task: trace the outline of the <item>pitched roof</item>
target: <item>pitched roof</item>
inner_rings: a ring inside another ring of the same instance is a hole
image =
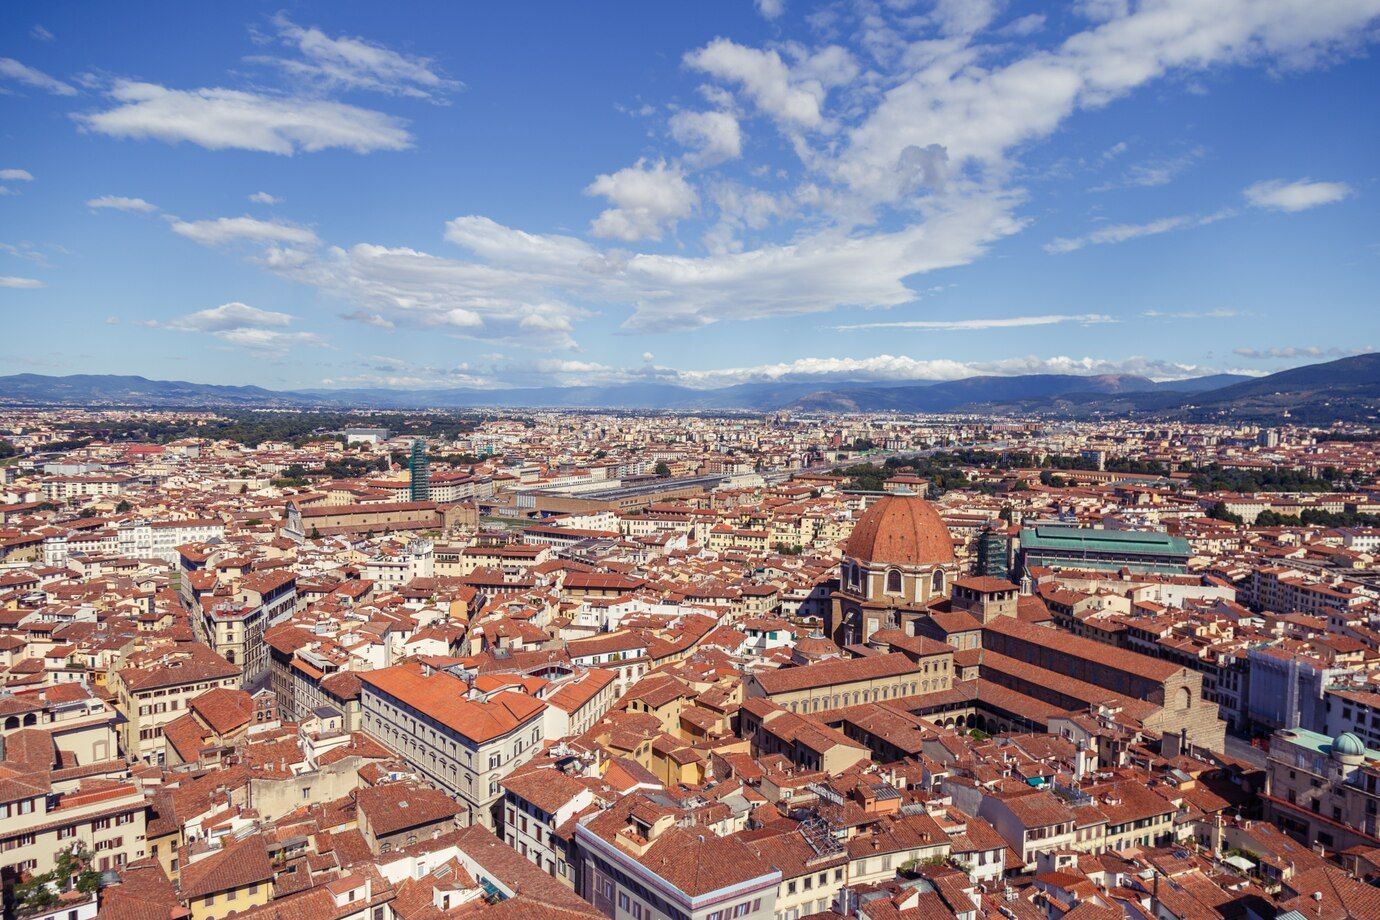
[[[259,883],[266,884],[273,880],[273,872],[263,839],[257,835],[223,846],[220,851],[184,866],[181,873],[180,891],[184,900]]]
[[[407,829],[435,824],[453,818],[464,810],[457,802],[444,793],[432,787],[413,783],[391,783],[386,785],[361,787],[356,793],[356,803],[359,811],[367,817],[370,828],[376,836],[387,836]]]
[[[755,679],[767,694],[775,694],[915,673],[915,666],[906,655],[897,652],[862,658],[821,662],[808,666],[766,671],[756,674]]]
[[[458,678],[444,671],[434,671],[428,675],[423,673],[421,664],[410,662],[390,668],[359,673],[359,678],[365,685],[375,688],[476,742],[481,742],[505,735],[539,715],[547,707],[544,702],[514,691],[507,691],[496,694],[481,702],[465,698],[469,686]]]

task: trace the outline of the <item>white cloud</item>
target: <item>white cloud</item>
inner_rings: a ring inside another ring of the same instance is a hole
[[[51,246],[41,247],[27,241],[21,241],[15,244],[0,242],[0,252],[18,258],[23,259],[43,268],[51,268],[49,257],[50,253],[44,249],[66,252],[60,247]]]
[[[1258,182],[1246,188],[1243,193],[1249,203],[1257,207],[1288,212],[1296,212],[1340,201],[1350,196],[1353,191],[1349,185],[1339,182],[1323,182],[1305,178],[1296,181],[1272,180]]]
[[[1075,12],[1095,22],[1102,22],[1126,16],[1130,13],[1130,0],[1077,0],[1073,5]]]
[[[294,345],[325,345],[320,337],[312,333],[286,331],[293,321],[291,314],[264,310],[239,302],[231,302],[214,307],[184,315],[162,323],[153,322],[147,325],[182,332],[208,334],[224,342],[249,350],[271,354],[284,354]]]
[[[696,258],[642,253],[628,259],[622,277],[630,286],[635,312],[625,324],[631,328],[660,331],[694,327],[727,319],[742,319],[828,311],[841,306],[886,307],[912,301],[916,295],[904,282],[908,276],[966,263],[977,257],[990,243],[1017,230],[1021,223],[1008,216],[1006,203],[995,195],[953,201],[951,207],[932,213],[925,222],[888,233],[854,236],[833,230],[818,231],[785,244],[767,244],[752,250]]]
[[[17,289],[35,289],[45,287],[45,283],[37,279],[13,276],[0,276],[0,288]]]
[[[1141,315],[1147,318],[1180,319],[1209,319],[1234,318],[1243,315],[1237,310],[1226,308],[1218,308],[1204,311],[1166,311],[1150,310],[1144,311]]]
[[[37,40],[45,42],[51,42],[55,40],[55,35],[41,24],[35,24],[30,30],[30,36]]]
[[[859,70],[850,53],[838,46],[830,46],[798,62],[793,71],[777,51],[750,48],[724,38],[716,38],[704,47],[686,54],[684,60],[687,66],[739,87],[758,109],[787,129],[817,130],[826,127],[822,106],[830,88],[845,85],[856,78]]]
[[[876,329],[907,329],[933,331],[971,331],[1053,325],[1071,323],[1086,325],[1113,323],[1118,320],[1107,314],[1047,314],[1029,316],[941,321],[905,321],[842,325],[834,327],[837,331],[850,331]]]
[[[1001,34],[1014,37],[1024,37],[1032,35],[1044,29],[1047,20],[1045,14],[1031,13],[1010,22],[999,30]]]
[[[606,384],[656,382],[708,390],[744,383],[804,382],[825,387],[844,381],[891,383],[950,381],[985,375],[1066,374],[1070,375],[1131,374],[1158,380],[1179,380],[1223,371],[1219,368],[1134,356],[1122,359],[1060,356],[1042,357],[1032,355],[982,361],[962,361],[942,358],[926,359],[887,354],[862,357],[806,357],[785,362],[706,369],[681,369],[651,364],[651,354],[643,354],[641,365],[619,366],[581,359],[510,359],[500,355],[486,356],[476,364],[463,364],[456,368],[417,367],[403,359],[375,356],[362,357],[357,365],[372,373],[352,378],[358,384],[400,386],[405,378],[417,386],[474,386],[479,387]],[[1230,372],[1252,374],[1260,372],[1234,369]]]
[[[781,16],[785,10],[785,0],[754,0],[754,4],[759,14],[764,18],[768,20],[773,20]]]
[[[292,245],[314,245],[318,238],[310,229],[275,220],[266,221],[246,216],[195,221],[174,220],[170,225],[173,231],[198,243],[211,246],[242,242],[262,244],[281,243]]]
[[[612,370],[610,366],[595,362],[566,359],[541,359],[522,365],[523,369],[538,373],[547,374],[577,375],[582,376],[602,373]]]
[[[108,209],[132,212],[154,212],[160,210],[157,206],[141,198],[135,197],[112,196],[108,195],[90,199],[86,203],[87,207],[98,210]]]
[[[289,326],[293,320],[290,314],[264,310],[239,302],[231,302],[181,316],[167,322],[164,326],[181,331],[220,332],[241,328],[252,327],[264,328]]]
[[[417,326],[478,339],[505,340],[535,347],[573,347],[573,324],[587,313],[563,297],[561,287],[578,287],[576,275],[591,270],[563,263],[541,271],[529,267],[544,256],[531,250],[505,250],[518,236],[494,225],[500,232],[494,239],[484,238],[481,227],[464,229],[478,246],[506,265],[443,258],[413,249],[360,244],[346,248],[332,247],[321,254],[269,248],[262,263],[285,278],[317,288],[349,302],[364,313],[350,315],[363,321],[376,315],[380,321]],[[545,242],[534,238],[538,250]]]
[[[738,120],[730,113],[718,111],[684,111],[674,114],[669,123],[672,135],[678,142],[692,150],[692,154],[686,159],[692,166],[701,167],[713,165],[737,158],[741,155],[742,135]]]
[[[275,205],[281,203],[283,199],[263,191],[259,191],[247,197],[252,202],[267,205]]]
[[[70,96],[78,94],[76,88],[39,70],[27,66],[11,57],[0,58],[0,77],[5,77],[26,85],[55,95]]]
[[[0,169],[0,180],[9,181],[33,181],[33,175],[26,170],[17,168]]]
[[[1157,0],[1138,4],[1100,5],[1095,17],[1100,24],[1069,36],[1055,48],[1039,48],[989,66],[987,57],[971,46],[924,46],[910,73],[903,74],[872,112],[848,133],[848,146],[836,164],[837,175],[858,194],[875,196],[907,147],[943,146],[956,167],[997,168],[1017,146],[1047,136],[1075,111],[1099,107],[1171,71],[1197,71],[1216,66],[1266,61],[1290,67],[1306,67],[1356,43],[1378,15],[1374,0],[1267,0],[1216,0]]]
[[[1374,350],[1371,346],[1346,348],[1340,347],[1321,348],[1310,346],[1286,346],[1261,349],[1241,347],[1233,350],[1235,354],[1253,360],[1306,358],[1338,358],[1370,353]]]
[[[437,101],[446,93],[459,88],[460,84],[441,75],[432,61],[425,57],[403,54],[362,38],[344,36],[332,38],[316,27],[300,27],[280,12],[273,20],[282,41],[300,52],[301,59],[258,58],[278,65],[288,73],[326,89],[367,90]]]
[[[1056,238],[1044,246],[1045,251],[1055,254],[1069,253],[1091,245],[1115,244],[1147,236],[1152,236],[1179,230],[1205,226],[1233,216],[1237,212],[1227,209],[1204,215],[1178,215],[1157,219],[1143,224],[1117,224],[1104,227],[1079,237],[1069,238]]]
[[[245,349],[277,355],[286,354],[293,346],[302,345],[324,347],[325,343],[317,334],[306,332],[284,332],[276,330],[256,328],[239,328],[215,332],[214,336],[228,343]]]
[[[171,143],[186,141],[212,150],[239,149],[288,155],[337,148],[363,153],[381,150],[401,150],[411,146],[411,138],[401,119],[372,110],[326,100],[274,96],[220,88],[177,90],[150,83],[123,80],[116,82],[109,94],[116,104],[103,111],[77,114],[73,116],[83,128],[119,138],[156,139]]]
[[[1140,163],[1130,165],[1121,177],[1094,187],[1089,191],[1100,192],[1123,188],[1154,187],[1166,185],[1199,162],[1206,153],[1205,148],[1197,147],[1182,154],[1153,158]]]
[[[971,35],[986,28],[993,20],[1004,4],[999,0],[936,0],[930,18],[944,35]]]
[[[464,216],[448,222],[445,231],[446,239],[473,252],[485,260],[514,267],[563,273],[573,266],[585,265],[597,272],[601,269],[594,263],[601,257],[595,247],[575,237],[545,234],[535,234],[506,227],[486,217]]]
[[[601,212],[591,224],[591,232],[600,237],[612,237],[628,241],[644,239],[659,240],[667,228],[692,214],[699,198],[679,169],[661,160],[650,162],[640,159],[636,164],[613,173],[600,175],[586,189],[586,193],[606,198],[613,207]]]
[[[961,361],[950,359],[921,359],[905,356],[884,354],[865,358],[833,357],[813,357],[778,363],[708,370],[668,371],[672,380],[692,386],[713,387],[749,382],[780,381],[948,381],[980,375],[1011,376],[1030,374],[1069,374],[1073,375],[1128,374],[1142,375],[1159,380],[1183,379],[1217,372],[1212,368],[1136,356],[1120,360],[1086,357],[1053,356],[1046,358],[1031,356],[982,361]]]
[[[828,311],[841,305],[871,308],[909,303],[917,295],[903,282],[907,276],[973,260],[989,243],[1020,228],[1020,222],[1007,217],[1008,204],[997,195],[955,200],[947,210],[935,212],[926,223],[891,233],[854,237],[832,230],[819,231],[786,244],[700,257],[605,251],[571,236],[526,233],[478,216],[459,217],[446,225],[446,239],[466,249],[471,258],[447,258],[412,249],[364,244],[318,251],[271,244],[262,251],[260,263],[282,276],[330,292],[369,314],[480,338],[509,340],[535,346],[572,347],[574,322],[588,314],[578,303],[620,304],[633,308],[625,327],[651,331],[691,328],[719,321]]]
[[[360,309],[339,315],[341,319],[354,322],[358,322],[378,328],[389,329],[395,328],[395,324],[378,313],[371,313],[365,310]]]
[[[453,256],[365,242],[330,248],[285,241],[264,247],[261,263],[281,275],[340,298],[363,317],[536,347],[571,347],[577,322],[594,310],[623,312],[627,328],[651,331],[686,329],[717,322],[858,308],[883,308],[913,302],[915,276],[975,261],[995,242],[1028,225],[1017,213],[1027,194],[1013,185],[1024,146],[1053,134],[1073,113],[1096,109],[1159,78],[1262,62],[1275,70],[1312,65],[1357,46],[1376,17],[1376,0],[1145,0],[1087,11],[1093,23],[1057,41],[1013,46],[1001,35],[983,43],[981,31],[938,38],[898,4],[857,4],[828,11],[836,23],[816,22],[821,34],[859,36],[859,51],[782,42],[756,49],[720,37],[684,55],[685,67],[707,77],[701,91],[712,108],[744,124],[759,117],[778,125],[800,164],[761,163],[743,173],[763,182],[759,189],[712,173],[698,179],[706,201],[685,177],[701,147],[682,160],[665,153],[596,180],[586,191],[608,198],[609,207],[593,221],[594,232],[619,240],[658,239],[691,214],[705,214],[704,253],[629,251],[566,235],[525,232],[479,216],[459,217],[446,226],[446,238],[466,251]],[[1099,227],[1084,236],[1050,242],[1055,252],[1200,226],[1233,213],[1226,211]],[[1147,163],[1145,172],[1127,176],[1151,186],[1165,175]],[[298,149],[302,141],[276,139],[281,153]],[[745,249],[744,229],[764,239]]]
[[[490,378],[475,373],[466,362],[452,367],[441,367],[417,363],[414,357],[406,359],[383,355],[364,355],[349,364],[352,373],[322,380],[324,386],[353,386],[397,388],[486,387],[494,384]]]

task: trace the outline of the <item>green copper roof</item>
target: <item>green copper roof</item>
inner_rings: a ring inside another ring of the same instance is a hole
[[[1181,556],[1191,555],[1187,539],[1160,532],[1127,531],[1054,525],[1038,525],[1032,528],[1022,528],[1020,540],[1024,550],[1061,550],[1076,552]]]
[[[1328,755],[1333,751],[1334,739],[1326,735],[1298,727],[1279,732],[1281,737],[1295,744],[1309,748],[1320,754]],[[1380,760],[1380,751],[1366,748],[1354,734],[1344,733],[1335,739],[1341,743],[1343,754],[1362,754],[1369,760]]]

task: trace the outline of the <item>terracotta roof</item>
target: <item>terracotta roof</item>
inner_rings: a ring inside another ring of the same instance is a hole
[[[683,892],[692,897],[746,882],[777,871],[737,837],[720,838],[711,834],[696,835],[685,829],[674,826],[661,834],[638,861]]]
[[[915,673],[915,666],[905,654],[890,653],[871,657],[821,662],[807,666],[761,672],[754,677],[766,693],[773,694]]]
[[[125,666],[118,669],[117,674],[132,693],[150,689],[236,677],[242,673],[240,668],[231,664],[207,646],[196,644],[180,644],[174,647],[166,647],[130,655]]]
[[[553,814],[562,807],[568,804],[588,787],[556,769],[544,768],[511,775],[500,781],[503,787],[549,814]]]
[[[483,742],[506,734],[540,714],[547,704],[518,692],[506,691],[493,695],[483,703],[465,698],[468,688],[463,681],[444,671],[436,671],[424,676],[421,664],[411,662],[390,668],[358,673],[362,682],[389,695],[474,741]]]
[[[199,695],[189,703],[189,707],[217,734],[223,736],[246,725],[253,719],[254,711],[253,699],[246,691],[228,688],[214,688]]]
[[[100,917],[104,920],[168,920],[180,907],[177,895],[158,863],[153,858],[132,863],[121,871],[119,884],[106,888],[101,892]]]
[[[257,835],[224,846],[219,852],[185,865],[181,872],[180,891],[184,900],[255,884],[269,884],[273,878],[273,872],[263,840]]]
[[[407,829],[435,824],[451,819],[465,810],[444,793],[431,787],[412,783],[394,783],[386,785],[361,787],[355,794],[358,810],[368,818],[370,828],[376,837],[387,836]]]
[[[868,562],[914,566],[955,562],[952,541],[946,526],[936,510],[924,499],[914,495],[890,495],[878,501],[859,518],[843,550],[848,557]]]

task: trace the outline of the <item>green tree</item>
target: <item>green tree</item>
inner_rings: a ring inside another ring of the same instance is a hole
[[[1240,515],[1230,512],[1226,506],[1225,502],[1219,501],[1210,508],[1206,516],[1215,519],[1220,520],[1238,525],[1242,525],[1245,521]]]
[[[90,852],[79,846],[73,849],[59,852],[54,869],[46,873],[38,874],[14,886],[14,901],[20,912],[48,910],[57,904],[62,893],[73,890],[86,894],[95,893],[99,882],[99,874],[92,868]]]
[[[659,476],[670,476],[672,471],[666,462],[658,462],[654,469],[655,474]]]

